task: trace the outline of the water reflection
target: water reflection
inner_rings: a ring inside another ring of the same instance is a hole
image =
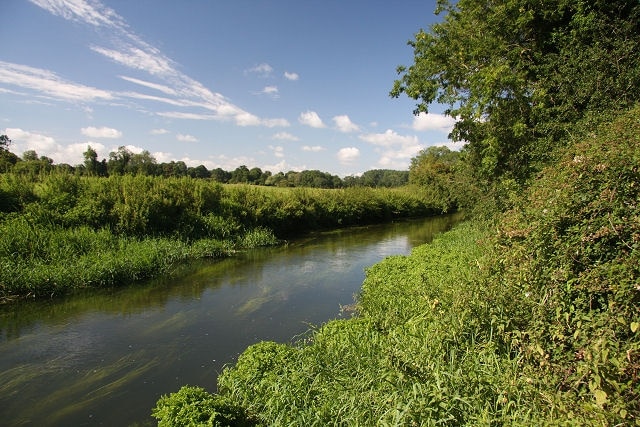
[[[251,251],[232,259],[196,262],[180,267],[170,276],[139,285],[89,292],[60,300],[24,303],[0,307],[0,417],[5,425],[125,425],[133,423],[151,423],[149,413],[160,395],[175,391],[184,384],[199,385],[213,391],[217,375],[226,363],[231,363],[247,346],[260,340],[288,341],[317,324],[340,315],[340,307],[351,304],[364,279],[364,269],[388,255],[408,253],[413,246],[430,240],[434,234],[451,226],[459,217],[447,217],[313,234],[278,248]]]

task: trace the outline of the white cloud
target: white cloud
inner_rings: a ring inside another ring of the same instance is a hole
[[[176,137],[177,140],[181,142],[197,142],[198,140],[197,138],[191,135],[187,134],[177,134]]]
[[[271,137],[271,139],[278,140],[297,141],[300,139],[299,138],[287,132],[278,132]]]
[[[166,129],[162,128],[158,128],[160,129],[152,129],[150,132],[150,134],[155,135],[161,135],[170,133],[170,131]]]
[[[381,146],[388,147],[396,145],[413,145],[418,144],[418,138],[415,136],[403,136],[398,134],[394,131],[388,128],[384,133],[370,134],[364,134],[359,136],[360,139],[366,142],[376,145]]]
[[[263,77],[267,77],[268,76],[273,72],[273,68],[267,63],[262,63],[260,64],[255,66],[245,71],[248,73],[254,73],[259,75]]]
[[[99,142],[89,141],[82,143],[76,143],[64,146],[60,144],[52,137],[35,132],[26,131],[19,128],[6,128],[4,132],[12,141],[11,151],[17,154],[21,154],[28,150],[34,150],[40,156],[46,156],[54,160],[55,163],[67,163],[73,165],[82,163],[84,159],[83,154],[89,145],[99,153],[105,151],[105,146]]]
[[[303,146],[302,149],[303,151],[316,152],[324,151],[325,149],[324,147],[320,146]]]
[[[262,125],[263,125],[270,128],[277,127],[289,127],[290,123],[285,119],[263,119],[262,121]]]
[[[338,161],[343,164],[350,164],[354,162],[360,155],[360,150],[355,147],[347,147],[339,150],[337,154]]]
[[[169,58],[158,49],[147,43],[134,33],[124,19],[113,10],[103,5],[97,0],[30,0],[35,4],[53,14],[75,22],[108,29],[97,34],[109,34],[103,38],[107,46],[91,45],[91,50],[127,68],[143,71],[160,80],[160,83],[128,77],[120,77],[130,82],[151,89],[159,91],[174,98],[162,98],[144,94],[126,93],[122,96],[168,103],[180,107],[197,107],[206,111],[155,113],[167,117],[206,120],[231,120],[240,126],[262,125],[267,127],[282,126],[287,121],[283,119],[266,119],[260,118],[234,105],[221,94],[213,92],[200,83],[181,72],[174,61]],[[109,92],[84,86],[66,83],[51,73],[12,64],[0,63],[0,82],[6,82],[38,90],[71,100],[113,99],[114,95]],[[248,70],[267,76],[273,71],[271,66],[265,63]]]
[[[80,129],[82,134],[91,138],[105,138],[116,139],[122,137],[122,132],[118,130],[113,128],[103,127],[99,128],[93,127],[88,127]]]
[[[284,73],[284,77],[289,80],[291,81],[295,81],[299,80],[299,76],[297,73],[293,72],[289,72],[285,71]]]
[[[358,131],[360,130],[359,126],[353,123],[350,119],[348,115],[341,115],[331,118],[334,122],[336,127],[339,131],[347,133],[352,132]]]
[[[272,150],[275,157],[282,158],[284,157],[284,148],[281,146],[271,146],[270,144],[269,149],[271,149]]]
[[[113,94],[108,91],[103,90],[92,87],[65,81],[54,73],[50,71],[17,64],[0,61],[0,83],[9,84],[36,91],[41,92],[48,96],[65,101],[76,101],[80,102],[102,100],[110,100],[114,98]]]
[[[422,112],[415,116],[412,125],[412,130],[418,131],[437,130],[446,133],[450,133],[456,121],[454,118],[440,114],[428,113]]]
[[[325,126],[321,119],[316,112],[312,111],[308,111],[301,113],[298,120],[302,124],[315,128],[324,128]]]
[[[416,136],[405,136],[397,134],[394,130],[389,129],[383,133],[371,134],[364,134],[359,136],[360,139],[381,148],[376,150],[380,155],[378,162],[379,166],[384,168],[403,169],[408,168],[410,159],[416,155],[423,147]]]
[[[124,76],[120,76],[121,79],[128,81],[132,83],[153,89],[157,90],[164,93],[168,95],[176,95],[177,93],[176,91],[168,86],[160,84],[150,82],[130,77]]]
[[[260,92],[256,92],[253,94],[258,95],[266,95],[271,97],[275,99],[279,98],[279,90],[277,86],[265,86]]]
[[[146,71],[152,75],[171,75],[176,73],[170,60],[163,55],[160,51],[146,44],[146,49],[132,46],[121,47],[120,49],[109,49],[96,46],[90,48],[97,53],[101,54],[114,61],[129,68]]]
[[[61,16],[66,19],[78,22],[82,22],[99,27],[100,26],[115,28],[121,28],[126,27],[126,23],[111,9],[102,5],[97,2],[88,2],[81,0],[29,0],[33,3],[55,15]]]

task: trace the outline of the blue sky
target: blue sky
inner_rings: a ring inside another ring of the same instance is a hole
[[[79,164],[89,144],[104,158],[121,145],[136,153],[147,149],[159,162],[184,161],[187,165],[232,170],[241,165],[273,171],[316,169],[344,176],[372,169],[407,169],[411,158],[427,146],[444,144],[456,148],[446,139],[453,122],[440,114],[445,109],[435,105],[428,115],[413,117],[414,102],[406,98],[392,99],[387,95],[397,77],[396,66],[412,64],[412,50],[406,43],[421,28],[425,29],[439,17],[434,15],[435,1],[339,0],[174,0],[1,0],[0,11],[4,23],[0,27],[0,132],[8,135],[13,142],[9,150],[19,155],[28,149],[50,157],[57,163]]]

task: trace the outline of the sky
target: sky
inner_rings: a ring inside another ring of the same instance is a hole
[[[275,173],[315,169],[345,177],[374,169],[407,170],[411,160],[420,150],[437,144],[460,148],[447,139],[454,120],[441,114],[446,108],[435,104],[428,114],[412,115],[416,103],[405,96],[395,99],[389,97],[398,65],[412,65],[414,52],[406,43],[420,30],[441,19],[434,14],[436,0],[180,0],[1,0],[0,15],[4,17],[0,30],[0,132],[13,140],[9,150],[19,155],[30,149],[59,163],[81,164],[88,145],[97,151],[100,160],[123,145],[136,154],[147,149],[159,163],[176,161],[231,171],[242,165]]]

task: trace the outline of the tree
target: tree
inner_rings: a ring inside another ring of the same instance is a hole
[[[400,78],[396,80],[390,94],[394,97],[404,94],[418,101],[414,113],[427,112],[430,105],[436,102],[448,105],[447,114],[457,119],[451,138],[467,142],[467,157],[478,177],[490,180],[505,176],[522,181],[548,159],[551,152],[580,120],[589,119],[599,112],[627,108],[640,100],[640,2],[629,0],[459,0],[455,2],[439,0],[437,13],[444,14],[444,19],[426,31],[420,30],[409,44],[414,48],[414,65],[397,67]]]
[[[140,153],[136,154],[132,154],[128,166],[128,170],[132,173],[136,174],[149,175],[155,175],[156,171],[156,159],[151,155],[149,151],[144,150]]]
[[[36,161],[38,160],[38,156],[36,151],[34,150],[28,150],[23,153],[22,158],[25,161]]]
[[[427,194],[434,204],[447,211],[457,206],[457,192],[460,190],[456,184],[457,165],[458,165],[462,156],[459,152],[450,150],[445,146],[432,146],[421,151],[416,157],[412,158],[409,173],[409,182],[424,188]]]
[[[96,151],[88,144],[87,149],[83,154],[84,160],[84,165],[85,169],[89,175],[98,175],[99,164],[98,160],[98,155]]]
[[[116,152],[109,152],[109,159],[107,163],[108,174],[117,174],[121,175],[126,173],[133,154],[131,151],[124,146],[120,146]]]
[[[210,171],[203,165],[200,165],[196,167],[192,167],[188,168],[187,172],[190,177],[195,178],[209,178],[211,175]]]
[[[6,172],[10,170],[20,159],[13,153],[8,150],[9,146],[11,145],[11,141],[8,136],[3,134],[4,135],[0,135],[0,172]]]

